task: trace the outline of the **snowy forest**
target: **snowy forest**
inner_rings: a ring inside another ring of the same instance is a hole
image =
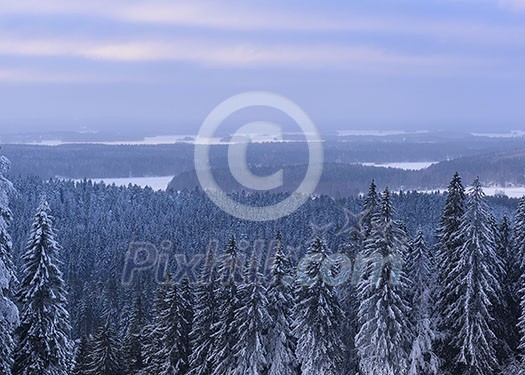
[[[525,373],[525,208],[525,198],[485,197],[480,180],[463,182],[459,174],[453,175],[446,194],[392,191],[373,180],[366,195],[337,199],[323,195],[311,197],[303,207],[287,217],[271,222],[247,222],[229,216],[213,205],[201,190],[157,192],[135,186],[121,187],[74,181],[11,176],[9,160],[2,156],[0,167],[0,374],[12,375],[228,374],[273,375],[306,374],[414,375],[453,374],[484,375]],[[146,263],[133,251],[133,243],[149,244],[157,256],[151,266],[128,270],[130,259],[137,265]],[[282,200],[284,194],[237,194],[236,199],[256,205]]]

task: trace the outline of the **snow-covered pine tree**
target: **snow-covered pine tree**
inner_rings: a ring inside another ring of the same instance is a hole
[[[191,351],[191,340],[190,338],[194,316],[194,305],[195,301],[193,288],[188,277],[184,277],[180,286],[181,291],[180,298],[180,304],[182,320],[181,323],[181,351],[180,355],[181,359],[181,373],[185,374],[189,371]]]
[[[184,313],[184,304],[182,300],[182,292],[179,284],[170,281],[167,286],[164,302],[164,307],[160,312],[157,322],[159,325],[157,328],[160,334],[159,339],[160,349],[157,355],[159,359],[158,375],[164,375],[183,374],[187,369],[187,361],[184,345],[184,328],[188,324],[185,320]]]
[[[274,257],[272,265],[271,274],[272,278],[267,291],[268,311],[270,318],[270,325],[267,336],[268,370],[268,375],[293,375],[297,374],[297,360],[295,356],[295,341],[291,329],[293,321],[293,305],[294,303],[292,285],[290,283],[290,276],[289,262],[283,247],[281,234],[279,231],[276,236]]]
[[[238,306],[235,312],[235,316],[239,323],[237,333],[238,340],[232,348],[236,364],[233,374],[238,375],[265,375],[268,362],[264,333],[267,331],[270,319],[267,308],[268,302],[266,296],[266,289],[262,283],[263,277],[259,270],[258,255],[254,250],[251,262],[247,280],[241,285],[239,293],[242,297]]]
[[[119,271],[113,270],[109,270],[109,277],[104,287],[102,298],[103,306],[102,310],[105,321],[110,321],[113,325],[113,329],[118,332],[125,332],[124,320],[122,318],[124,311],[123,312],[124,301],[122,297],[123,292],[120,288],[119,280],[117,277]]]
[[[144,344],[144,368],[138,373],[141,375],[147,375],[151,373],[156,370],[158,366],[158,362],[156,360],[156,356],[159,352],[154,349],[157,349],[158,340],[156,340],[155,330],[154,325],[154,319],[146,324],[141,333],[143,338]]]
[[[301,373],[305,375],[339,375],[342,366],[344,346],[340,336],[343,314],[333,286],[327,284],[323,276],[324,269],[323,264],[327,257],[327,247],[325,242],[317,236],[310,246],[306,256],[301,262],[298,272],[298,279],[296,295],[295,318],[293,333],[297,340],[296,356],[301,368]]]
[[[15,271],[12,259],[12,241],[8,231],[12,218],[12,214],[9,208],[9,196],[14,190],[12,183],[4,176],[9,172],[10,164],[9,160],[3,156],[0,156],[0,373],[8,375],[11,373],[12,357],[12,351],[14,347],[13,333],[19,322],[19,315],[17,307],[12,301],[14,284],[16,280]]]
[[[514,266],[509,276],[510,281],[514,287],[514,294],[517,295],[517,291],[519,291],[525,283],[525,195],[519,201],[514,221],[514,225],[512,233],[512,252],[514,257],[513,260]]]
[[[108,322],[99,328],[93,339],[92,350],[90,356],[89,368],[88,375],[125,375],[126,371],[122,353],[122,345],[110,323]]]
[[[373,220],[371,232],[365,243],[366,262],[363,276],[358,285],[358,296],[360,303],[358,314],[359,331],[356,336],[356,343],[360,362],[359,366],[363,375],[396,375],[406,373],[412,340],[412,328],[410,320],[410,310],[407,299],[406,291],[410,289],[410,284],[403,270],[403,262],[406,256],[408,243],[408,239],[401,223],[393,219],[394,212],[388,190],[383,193],[379,212]]]
[[[519,331],[517,326],[520,315],[520,300],[514,284],[512,280],[512,275],[515,269],[516,261],[511,242],[511,236],[512,230],[510,221],[507,215],[504,215],[500,224],[496,229],[496,244],[497,254],[502,263],[502,271],[499,275],[499,283],[502,289],[502,303],[495,308],[497,326],[496,335],[502,340],[501,351],[498,355],[502,357],[506,357],[516,351],[519,341]]]
[[[521,308],[521,314],[518,322],[518,326],[520,334],[520,339],[518,348],[519,350],[519,359],[521,371],[520,375],[525,374],[525,285],[519,292],[521,296],[520,306]]]
[[[242,277],[241,281],[242,283],[239,287],[239,300],[243,299],[242,298],[241,293],[245,290],[241,287],[244,285],[249,284],[252,276],[251,258],[247,255],[243,257],[245,258],[244,264],[242,268]]]
[[[460,255],[458,263],[451,271],[449,278],[451,284],[449,288],[457,293],[457,298],[444,310],[444,316],[451,325],[450,330],[455,333],[451,341],[454,352],[454,360],[450,369],[453,373],[479,375],[493,374],[497,371],[499,363],[496,353],[497,348],[500,344],[495,334],[494,307],[500,304],[502,296],[498,276],[501,271],[502,265],[496,251],[495,234],[493,230],[493,221],[480,182],[476,179],[468,194],[465,211],[459,229],[453,241],[461,244],[458,250]]]
[[[58,267],[61,263],[58,259],[61,247],[55,240],[55,234],[53,228],[53,219],[49,214],[49,206],[46,200],[42,199],[34,219],[26,253],[22,256],[23,264],[23,278],[17,295],[21,308],[21,323],[17,330],[17,344],[14,357],[13,374],[18,375],[40,374],[45,375],[53,375],[68,374],[72,361],[72,344],[69,337],[70,329],[67,307],[67,294],[61,272]]]
[[[360,220],[361,234],[363,239],[367,238],[372,228],[372,223],[374,218],[378,211],[379,207],[379,197],[377,192],[377,188],[374,180],[372,180],[369,189],[368,193],[364,199],[363,206],[360,216]]]
[[[427,375],[436,375],[440,374],[440,360],[433,350],[433,344],[437,337],[436,318],[432,315],[433,295],[435,286],[434,267],[433,260],[426,244],[422,230],[418,230],[416,236],[409,246],[406,268],[408,277],[411,281],[413,289],[410,298],[412,309],[411,315],[414,328],[414,339],[410,355],[408,375],[415,375],[424,374]]]
[[[514,267],[510,278],[514,285],[514,289],[519,297],[520,299],[520,315],[518,323],[519,333],[519,352],[521,361],[521,368],[524,374],[525,372],[525,271],[525,259],[523,258],[525,255],[525,196],[520,199],[516,213],[515,218],[512,239],[512,244],[515,262],[516,266]]]
[[[435,310],[438,321],[438,330],[443,336],[439,344],[439,355],[444,361],[443,366],[450,367],[454,357],[451,341],[455,333],[451,330],[453,317],[446,314],[446,312],[450,305],[459,299],[458,292],[453,285],[453,275],[452,270],[456,268],[461,258],[459,250],[462,244],[462,242],[457,235],[465,210],[465,192],[460,175],[456,172],[449,184],[448,191],[444,208],[437,231],[436,257],[437,273],[437,294],[435,306]]]
[[[144,368],[141,372],[141,375],[158,374],[160,371],[162,358],[160,358],[159,353],[162,349],[162,338],[163,332],[161,331],[163,324],[161,316],[162,311],[166,310],[166,296],[171,280],[169,275],[167,280],[157,288],[152,316],[153,316],[152,321],[147,324],[142,331],[142,335],[144,339]]]
[[[129,375],[139,374],[144,367],[144,344],[142,335],[142,331],[145,323],[144,310],[141,296],[139,295],[135,297],[134,305],[134,309],[124,338],[123,355],[127,367],[127,371]]]
[[[80,336],[87,335],[85,336],[91,337],[95,332],[97,326],[98,328],[97,317],[101,315],[97,310],[97,306],[94,305],[94,299],[93,297],[94,291],[89,288],[89,283],[85,280],[82,290],[81,295],[82,297],[77,305],[76,310],[74,314],[78,323],[78,329]]]
[[[510,275],[511,271],[511,265],[514,260],[512,254],[513,254],[511,240],[512,229],[510,220],[506,214],[503,217],[501,222],[498,227],[497,240],[497,247],[498,253],[500,257],[504,263],[505,273]]]
[[[343,373],[352,375],[358,373],[358,355],[355,340],[358,330],[358,323],[357,314],[359,306],[356,284],[362,271],[363,259],[365,255],[363,250],[364,240],[369,237],[372,230],[372,223],[374,218],[378,213],[380,205],[375,183],[376,182],[372,181],[367,195],[364,200],[362,209],[360,215],[360,225],[351,229],[348,241],[341,250],[345,256],[348,256],[354,266],[352,275],[345,284],[339,288],[340,299],[345,318],[344,324],[342,326],[342,337],[346,350],[344,357],[345,361]]]
[[[90,375],[90,355],[92,351],[91,344],[87,336],[83,335],[80,340],[78,347],[75,354],[75,361],[72,372],[72,375]]]
[[[192,351],[190,358],[190,375],[212,375],[212,368],[211,353],[213,349],[212,326],[216,319],[217,314],[216,305],[215,292],[218,286],[217,273],[215,262],[215,255],[211,245],[207,252],[205,262],[202,267],[200,278],[196,286],[195,297],[195,308],[191,334],[190,335]]]
[[[218,315],[212,326],[213,350],[211,354],[213,372],[227,375],[232,374],[236,366],[235,359],[233,352],[233,347],[238,340],[237,330],[236,329],[240,322],[236,319],[235,312],[239,304],[239,294],[238,287],[239,271],[238,262],[239,258],[238,249],[235,238],[232,236],[225,250],[219,271],[220,279],[220,283],[215,293],[217,301],[217,309]]]

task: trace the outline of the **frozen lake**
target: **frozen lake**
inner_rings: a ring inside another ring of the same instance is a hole
[[[166,190],[169,184],[174,176],[161,176],[157,177],[140,177],[118,178],[95,178],[89,179],[98,183],[103,182],[107,185],[127,186],[130,184],[137,185],[141,187],[149,187],[156,191],[161,190]]]
[[[358,163],[365,166],[386,167],[397,168],[405,170],[420,170],[425,169],[434,164],[439,163],[436,161],[431,162],[402,162],[380,163]]]
[[[346,130],[337,132],[338,136],[378,136],[376,137],[384,136],[403,135],[424,134],[429,132],[427,131],[415,131],[393,130]]]
[[[476,136],[494,138],[521,138],[525,137],[525,131],[521,130],[515,130],[505,133],[472,133],[472,135]]]
[[[511,198],[520,198],[525,196],[525,187],[509,187],[493,186],[488,187],[483,187],[484,193],[489,196],[500,195],[505,195]],[[432,193],[437,191],[444,192],[448,189],[446,187],[437,189],[421,191],[419,192],[426,193]],[[467,189],[468,192],[468,186]]]
[[[195,135],[170,135],[168,136],[164,136],[146,137],[142,140],[130,141],[116,141],[70,142],[66,142],[59,139],[52,139],[23,143],[22,144],[48,146],[57,146],[69,144],[85,144],[120,145],[156,145],[179,144],[183,143],[194,144],[225,145],[233,144],[231,142],[227,141],[220,137],[206,138],[199,138]],[[275,139],[275,136],[252,134],[243,134],[246,136],[251,136],[252,138],[251,142],[256,143],[285,143],[298,142],[296,141]]]
[[[66,142],[59,139],[51,140],[44,140],[36,142],[29,142],[24,144],[50,146],[58,146],[68,144],[91,144],[114,145],[163,145],[167,144],[190,143],[196,143],[195,136],[185,135],[174,135],[172,136],[163,136],[147,137],[142,140],[132,141],[117,141],[83,142]],[[202,140],[198,143],[215,144],[222,144],[221,138],[211,138],[204,140]]]
[[[149,187],[156,191],[162,190],[166,190],[174,176],[160,176],[156,177],[139,177],[117,178],[96,178],[90,179],[94,182],[103,182],[108,185],[127,186],[130,184],[142,187]],[[501,195],[505,195],[511,198],[520,198],[525,196],[525,187],[510,187],[492,186],[490,187],[484,187],[483,189],[486,195],[492,196],[500,194]],[[423,193],[432,193],[438,191],[443,192],[447,190],[445,187],[421,191]],[[417,164],[419,163],[390,163],[393,164],[411,164],[402,169],[410,169],[416,167],[412,164]],[[397,168],[402,168],[401,166],[397,166]],[[419,169],[426,168],[427,167],[422,167]]]

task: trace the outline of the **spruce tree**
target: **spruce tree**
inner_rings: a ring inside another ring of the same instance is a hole
[[[185,334],[184,330],[187,324],[184,314],[184,303],[182,300],[182,292],[179,284],[170,282],[167,286],[164,302],[164,308],[161,310],[157,321],[159,325],[158,327],[160,349],[157,355],[159,363],[158,374],[162,375],[181,374],[187,372],[187,360],[185,348]]]
[[[152,321],[143,328],[142,335],[144,338],[144,368],[141,374],[158,374],[161,369],[162,359],[159,354],[163,347],[163,343],[162,338],[164,333],[163,330],[162,312],[167,309],[166,300],[166,296],[171,282],[171,278],[169,275],[166,281],[157,288],[154,304],[153,315]]]
[[[512,269],[510,280],[513,284],[514,295],[519,297],[520,302],[520,315],[518,323],[519,333],[519,352],[521,359],[521,366],[524,373],[525,373],[525,271],[525,214],[525,196],[519,200],[518,208],[516,212],[512,237],[512,245],[515,265]]]
[[[271,274],[272,278],[267,292],[268,310],[270,320],[270,324],[267,337],[268,369],[268,375],[293,375],[297,373],[297,361],[295,355],[295,339],[293,336],[291,328],[293,323],[293,305],[294,303],[292,286],[290,282],[291,277],[288,260],[283,247],[281,234],[279,231],[276,236],[274,257],[271,270]]]
[[[342,285],[339,291],[341,305],[344,312],[345,318],[342,337],[346,349],[344,371],[345,374],[353,374],[358,373],[358,355],[355,340],[358,330],[358,321],[357,317],[358,313],[359,305],[356,285],[362,271],[365,255],[363,248],[365,239],[371,235],[373,219],[377,216],[380,205],[375,183],[372,180],[367,196],[365,197],[362,209],[360,213],[360,225],[350,231],[349,239],[341,250],[345,256],[349,257],[354,265],[351,276],[344,285]]]
[[[433,375],[439,375],[440,362],[438,356],[434,353],[433,346],[436,339],[438,337],[435,317],[432,315],[433,295],[435,284],[433,259],[425,242],[423,231],[419,230],[415,238],[409,246],[406,269],[408,278],[410,279],[413,290],[410,296],[410,301],[412,308],[411,316],[414,328],[414,337],[410,356],[409,371],[409,375],[416,375],[420,374]]]
[[[87,336],[83,335],[81,338],[76,351],[74,365],[72,373],[74,375],[90,375],[90,357],[92,350],[91,344]]]
[[[520,315],[520,302],[519,295],[515,288],[512,275],[515,271],[516,263],[515,254],[513,253],[511,237],[512,230],[510,221],[505,214],[500,224],[495,230],[495,235],[497,255],[502,263],[502,269],[498,277],[502,290],[502,301],[500,305],[495,306],[496,310],[497,336],[502,340],[501,350],[499,356],[506,357],[510,354],[516,351],[519,341],[519,332],[517,326]]]
[[[193,321],[195,312],[194,309],[194,305],[195,301],[193,288],[188,277],[184,277],[181,283],[180,305],[182,321],[181,322],[181,354],[180,352],[181,360],[181,373],[187,373],[190,367],[191,345],[191,334]]]
[[[450,316],[446,312],[451,304],[458,300],[458,291],[454,285],[454,276],[452,271],[456,268],[461,259],[460,249],[462,242],[458,235],[459,228],[465,212],[465,191],[459,174],[456,172],[450,182],[444,208],[437,231],[436,260],[438,274],[437,285],[436,311],[438,320],[438,329],[443,335],[439,348],[440,357],[445,360],[444,366],[449,368],[454,357],[453,348],[451,341],[455,333],[451,329],[454,317]]]
[[[99,328],[93,339],[91,355],[89,357],[90,359],[88,375],[125,375],[126,371],[125,364],[123,360],[122,349],[122,345],[110,323],[108,322]]]
[[[358,359],[357,350],[355,342],[355,338],[358,328],[357,314],[359,306],[357,295],[357,290],[352,277],[340,288],[340,300],[345,319],[342,325],[342,338],[346,351],[344,357],[345,362],[344,367],[344,374],[356,374],[358,371]]]
[[[519,352],[520,366],[522,373],[519,374],[525,373],[525,285],[519,292],[521,296],[520,306],[521,310],[521,314],[518,323],[518,327],[520,334],[520,339],[518,348]]]
[[[49,214],[49,205],[43,198],[34,219],[26,252],[22,257],[23,263],[23,278],[17,295],[21,308],[21,323],[17,331],[18,340],[14,358],[13,373],[17,375],[42,374],[56,375],[68,373],[72,360],[72,345],[69,338],[70,328],[67,307],[67,295],[62,274],[58,267],[60,263],[58,259],[61,247],[55,240],[55,234],[53,228],[53,219]]]
[[[237,245],[234,237],[232,236],[225,251],[219,271],[221,282],[215,293],[217,300],[217,309],[218,315],[212,326],[213,350],[211,354],[213,371],[223,374],[232,374],[236,365],[233,353],[233,347],[238,340],[237,327],[240,322],[236,319],[235,312],[239,304],[239,293],[238,289],[239,271],[238,263],[239,257]]]
[[[301,368],[301,373],[307,375],[315,375],[319,374],[330,375],[339,374],[343,363],[343,356],[344,346],[340,336],[343,314],[333,286],[326,284],[324,276],[327,253],[327,247],[324,241],[317,236],[309,248],[306,256],[301,262],[298,272],[297,293],[294,328],[293,333],[297,340],[296,356]]]
[[[363,275],[358,285],[358,296],[360,303],[358,314],[359,330],[356,336],[356,342],[360,362],[359,366],[363,375],[393,375],[406,373],[408,367],[409,353],[412,341],[412,328],[410,322],[410,310],[407,299],[406,291],[411,287],[403,270],[403,262],[406,256],[408,243],[407,236],[401,223],[393,219],[394,212],[389,193],[387,189],[383,194],[379,212],[373,220],[371,232],[365,243],[366,264]]]
[[[500,305],[502,296],[498,276],[501,271],[502,265],[497,255],[493,222],[481,185],[476,178],[469,193],[466,205],[466,209],[454,241],[461,244],[459,248],[460,259],[449,276],[451,290],[455,291],[457,299],[451,302],[444,312],[444,316],[451,325],[451,331],[455,333],[451,341],[454,357],[450,372],[476,375],[493,374],[498,368],[499,363],[496,352],[500,344],[495,333],[495,325],[494,307]]]
[[[525,195],[519,201],[514,221],[514,225],[512,233],[512,250],[514,267],[510,270],[509,281],[513,285],[514,295],[518,295],[518,291],[525,285],[525,215]]]
[[[268,363],[266,348],[266,343],[264,335],[268,328],[270,318],[267,309],[268,302],[266,296],[266,290],[262,282],[263,277],[260,272],[257,257],[258,255],[254,251],[246,281],[241,285],[239,293],[242,297],[235,313],[236,318],[239,323],[236,334],[238,338],[232,349],[235,360],[235,368],[232,374],[241,375],[249,374],[252,375],[261,375],[266,374],[266,370]]]
[[[144,367],[144,345],[142,333],[145,324],[143,304],[141,296],[139,295],[135,298],[134,305],[134,310],[124,338],[123,355],[127,368],[128,374],[138,374]]]
[[[360,224],[362,236],[363,239],[367,238],[372,228],[372,223],[376,214],[377,214],[379,207],[379,197],[377,191],[377,187],[374,180],[372,180],[370,185],[369,190],[365,198],[363,203],[363,207],[360,216]]]
[[[8,375],[11,373],[12,359],[12,351],[14,347],[13,333],[19,322],[19,314],[18,309],[12,300],[14,287],[16,279],[15,271],[12,259],[12,242],[11,237],[8,232],[9,226],[12,220],[12,214],[9,208],[9,196],[14,190],[12,183],[4,176],[9,172],[10,164],[9,160],[2,155],[0,158],[0,373]]]
[[[192,352],[190,358],[190,375],[212,375],[212,360],[211,355],[213,348],[212,326],[216,320],[217,314],[217,302],[215,296],[215,292],[218,286],[217,273],[215,262],[213,249],[210,247],[207,253],[205,262],[202,267],[200,278],[196,286],[195,297],[195,309],[192,330],[190,335]]]

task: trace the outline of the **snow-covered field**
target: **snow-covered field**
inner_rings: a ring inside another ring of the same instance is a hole
[[[483,187],[483,191],[484,191],[486,195],[490,196],[499,195],[505,195],[511,198],[520,198],[525,196],[525,187],[508,187],[492,186],[490,187]],[[425,190],[419,192],[426,193],[432,193],[437,191],[444,192],[448,189],[446,188],[438,188],[440,189]]]
[[[439,163],[435,161],[433,162],[403,162],[381,163],[359,163],[365,166],[384,167],[389,167],[402,169],[407,170],[420,170],[425,169],[432,165],[432,164]]]
[[[115,145],[158,145],[182,143],[195,143],[195,136],[183,135],[175,135],[171,136],[165,136],[147,137],[142,140],[132,141],[112,141],[90,142],[67,142],[60,140],[45,140],[37,142],[30,142],[25,144],[35,145],[54,146],[58,146],[66,144],[92,144]],[[221,138],[212,138],[201,141],[198,143],[215,144],[221,144]]]
[[[94,182],[104,182],[106,185],[110,185],[114,184],[118,186],[128,186],[129,184],[136,185],[143,187],[147,186],[151,188],[156,191],[161,190],[166,190],[169,184],[174,176],[161,176],[157,177],[140,177],[118,178],[96,178],[90,179]]]
[[[147,137],[142,140],[132,141],[122,141],[78,142],[66,142],[58,139],[50,140],[46,140],[23,143],[21,144],[49,146],[58,146],[66,144],[91,144],[114,145],[155,145],[178,144],[182,143],[195,144],[222,145],[232,144],[232,142],[224,141],[223,138],[218,137],[208,138],[198,138],[193,135],[173,135],[171,136],[163,136]],[[296,141],[275,139],[275,136],[263,135],[252,135],[251,143],[266,143],[270,142],[277,143],[291,143]]]
[[[503,194],[513,198],[520,198],[525,195],[525,187],[486,187],[485,186],[484,191],[486,195],[496,195]]]
[[[338,136],[386,136],[401,135],[424,134],[429,132],[427,131],[415,131],[393,130],[348,130],[350,131],[344,130],[346,131],[337,131]]]
[[[525,131],[521,130],[515,130],[505,133],[472,133],[472,135],[476,136],[494,138],[521,138],[525,137]]]

